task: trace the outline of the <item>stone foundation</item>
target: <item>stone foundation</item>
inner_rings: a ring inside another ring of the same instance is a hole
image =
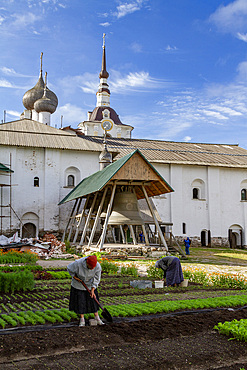
[[[219,248],[219,247],[226,248],[230,248],[230,244],[229,243],[228,238],[220,237],[211,237],[211,246],[206,245],[208,246],[206,247]],[[201,238],[196,236],[192,237],[190,237],[192,247],[201,247]],[[175,238],[180,245],[180,246],[184,246],[184,241],[185,237],[181,236],[175,236]]]

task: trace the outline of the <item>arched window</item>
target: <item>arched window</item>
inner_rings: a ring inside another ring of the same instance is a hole
[[[246,189],[242,189],[241,192],[241,200],[243,201],[247,200],[247,194]]]
[[[195,179],[191,184],[192,195],[192,199],[205,200],[206,198],[206,187],[205,182],[201,179]]]
[[[67,179],[67,186],[70,187],[74,187],[75,185],[75,177],[73,175],[69,175]]]
[[[34,177],[34,187],[39,187],[39,177]]]
[[[193,188],[192,192],[193,196],[193,199],[199,199],[199,189],[197,188]]]

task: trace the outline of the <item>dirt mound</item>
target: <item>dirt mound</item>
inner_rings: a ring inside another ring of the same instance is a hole
[[[247,318],[247,308],[232,311],[226,310],[206,311],[195,314],[190,313],[141,319],[131,322],[124,319],[113,323],[102,326],[81,328],[77,326],[54,328],[53,329],[2,335],[0,337],[0,357],[1,369],[12,369],[16,368],[26,369],[31,367],[41,369],[49,367],[53,369],[76,367],[86,369],[178,369],[238,369],[247,365],[247,344],[233,340],[228,342],[228,338],[218,334],[213,328],[216,323],[238,319]]]

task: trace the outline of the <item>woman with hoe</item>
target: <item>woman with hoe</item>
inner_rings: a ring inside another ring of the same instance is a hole
[[[178,258],[174,256],[168,256],[156,261],[155,266],[156,268],[160,268],[164,271],[164,275],[163,279],[164,281],[166,277],[166,284],[168,287],[171,286],[179,286],[179,284],[184,280],[181,265],[179,258]]]
[[[101,277],[101,266],[97,261],[97,257],[94,255],[89,255],[91,256],[81,258],[71,263],[67,267],[67,269],[72,278],[70,295],[69,310],[73,311],[80,315],[80,319],[79,326],[85,326],[84,314],[89,313],[94,313],[95,318],[99,326],[105,324],[101,320],[98,314],[99,306],[93,298],[96,297],[98,301],[98,295],[97,288],[99,284]],[[91,292],[89,293],[83,285],[78,279],[78,278],[84,282]]]

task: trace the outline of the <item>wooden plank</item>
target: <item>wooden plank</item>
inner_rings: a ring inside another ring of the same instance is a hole
[[[112,177],[112,179],[121,180],[125,179],[128,180],[137,180],[150,181],[156,180],[160,181],[161,179],[160,178],[148,163],[137,153],[136,153],[129,159],[127,163],[124,164],[122,168],[120,168],[118,172]]]

